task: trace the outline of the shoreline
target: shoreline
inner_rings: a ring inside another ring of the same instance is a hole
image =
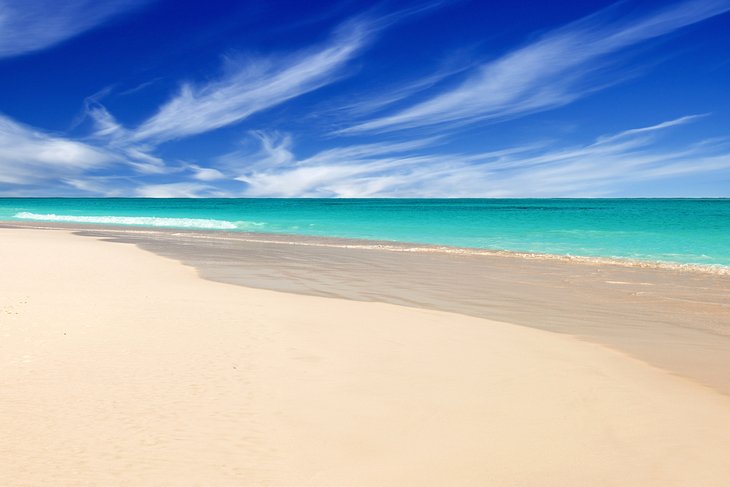
[[[149,241],[128,242],[97,231],[97,235],[23,229],[0,229],[0,332],[3,401],[0,405],[0,482],[4,485],[207,485],[326,486],[559,485],[563,486],[726,485],[730,477],[726,454],[730,446],[730,398],[605,347],[567,336],[504,322],[418,308],[254,289],[201,279],[198,269],[138,248],[151,245]],[[327,249],[329,258],[341,263],[334,249]]]
[[[522,258],[497,255],[397,251],[392,252],[375,247],[343,246],[338,240],[333,247],[319,239],[303,239],[307,245],[272,244],[269,237],[255,238],[218,232],[181,232],[173,230],[51,225],[19,225],[57,231],[72,231],[78,235],[134,245],[192,267],[205,279],[247,287],[314,296],[342,298],[355,301],[371,301],[458,313],[479,318],[496,320],[573,336],[614,349],[652,365],[730,395],[730,284],[727,276],[713,273],[678,272],[673,270]]]
[[[92,230],[97,229],[132,233],[159,232],[168,232],[191,237],[224,239],[281,245],[330,247],[395,252],[414,252],[469,255],[535,260],[548,260],[569,263],[596,265],[618,266],[632,268],[659,269],[671,271],[704,273],[730,276],[730,266],[719,264],[704,264],[635,259],[624,257],[575,255],[466,247],[400,241],[277,233],[241,231],[233,231],[226,229],[203,229],[140,225],[120,225],[92,223],[12,220],[0,220],[0,226],[31,228],[63,229],[82,230],[86,228]]]

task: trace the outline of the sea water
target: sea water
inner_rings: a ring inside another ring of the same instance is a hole
[[[644,261],[715,266],[730,266],[730,199],[132,199],[0,198],[0,221],[39,221],[87,224],[123,225],[337,237],[417,243],[472,248],[577,256],[630,259]]]

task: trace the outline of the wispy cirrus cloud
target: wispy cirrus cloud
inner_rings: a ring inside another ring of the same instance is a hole
[[[404,83],[392,89],[380,90],[381,92],[373,96],[365,96],[337,106],[336,111],[351,117],[355,117],[369,115],[432,88],[450,77],[468,70],[473,67],[473,62],[460,60],[447,64],[429,74],[412,81]]]
[[[249,196],[298,197],[557,197],[624,196],[626,187],[676,178],[705,177],[730,169],[730,148],[725,140],[701,141],[679,150],[661,149],[658,141],[663,132],[700,118],[693,115],[601,137],[583,146],[557,147],[524,146],[479,153],[447,153],[434,151],[432,139],[419,139],[411,142],[362,144],[323,151],[307,158],[296,158],[289,139],[283,137],[267,138],[258,133],[262,141],[261,150],[254,155],[233,154],[225,157],[225,164],[233,174],[236,167],[243,168],[235,178],[246,185],[241,194]],[[668,196],[692,196],[692,189],[676,191]]]
[[[106,167],[118,161],[116,157],[103,149],[80,142],[49,134],[18,123],[0,114],[0,183],[18,185],[32,185],[71,178]]]
[[[297,159],[292,151],[291,138],[255,133],[261,142],[261,151],[249,156],[238,153],[226,155],[221,162],[233,170],[244,167],[234,179],[246,184],[245,195],[250,196],[303,197],[362,197],[374,194],[383,189],[386,181],[392,181],[398,169],[413,164],[417,164],[422,159],[405,155],[410,151],[432,145],[436,139],[432,138],[400,142],[361,144],[325,150],[305,159]],[[352,184],[352,192],[345,186]]]
[[[31,194],[39,194],[35,185],[48,183],[59,194],[67,194],[66,189],[97,194],[128,194],[142,196],[175,196],[220,195],[220,191],[206,183],[225,179],[224,175],[215,168],[185,163],[169,165],[155,154],[158,145],[166,141],[206,132],[241,121],[250,115],[327,85],[346,75],[343,69],[372,39],[377,31],[411,13],[405,10],[395,15],[379,18],[357,18],[341,24],[324,45],[287,55],[250,59],[246,62],[229,61],[224,75],[216,80],[198,85],[184,84],[178,94],[158,109],[157,113],[135,128],[126,128],[101,104],[101,100],[110,94],[111,87],[85,99],[84,116],[92,120],[93,132],[82,140],[51,134],[26,126],[0,115],[0,184],[32,186]],[[52,14],[50,21],[62,23],[59,19],[69,17],[64,26],[78,25],[69,20],[85,2],[72,2]],[[23,12],[25,22],[34,21],[40,5],[31,1]],[[126,175],[121,179],[97,173],[113,163],[121,168],[115,172]],[[20,25],[19,15],[13,9],[1,12],[3,22],[13,19],[14,25]],[[174,173],[189,175],[195,181],[175,181]],[[98,11],[91,7],[84,21],[90,23]],[[157,183],[142,183],[145,179],[173,181]],[[74,128],[82,122],[77,119]],[[118,2],[111,1],[109,8]]]
[[[703,115],[690,115],[648,126],[631,129],[598,137],[589,144],[573,146],[526,145],[485,152],[462,153],[443,151],[440,138],[424,138],[406,141],[358,144],[331,148],[303,158],[297,156],[290,136],[278,133],[252,132],[260,148],[253,152],[235,152],[214,160],[206,167],[185,163],[167,170],[164,177],[130,166],[124,155],[27,127],[0,116],[0,194],[49,195],[88,194],[106,196],[179,197],[556,197],[633,196],[645,194],[641,188],[654,187],[660,181],[670,182],[674,192],[657,194],[665,196],[698,196],[687,182],[694,179],[707,181],[730,170],[730,142],[726,139],[708,139],[670,151],[661,144],[661,136],[666,132],[694,122]],[[125,176],[110,167],[132,167]],[[640,188],[637,193],[626,192],[631,186]]]
[[[0,0],[0,58],[16,56],[45,49],[91,29],[117,16],[149,2],[149,0],[66,0],[62,1],[48,0]]]
[[[208,81],[183,83],[165,104],[149,106],[148,118],[135,126],[122,124],[100,103],[115,91],[109,87],[86,99],[83,119],[72,125],[77,135],[90,119],[94,129],[85,137],[77,139],[32,128],[0,115],[0,193],[165,197],[267,196],[284,197],[479,197],[621,196],[646,195],[631,188],[664,180],[670,196],[699,195],[680,188],[686,179],[707,180],[730,169],[730,150],[725,140],[702,140],[678,149],[675,141],[662,145],[662,134],[698,120],[702,115],[693,115],[598,137],[588,143],[558,142],[525,145],[494,150],[473,140],[467,153],[450,149],[446,137],[387,137],[380,132],[423,127],[445,128],[486,120],[498,120],[563,105],[617,81],[617,77],[598,77],[617,61],[616,54],[730,9],[730,0],[696,0],[631,18],[616,15],[621,5],[549,32],[531,43],[484,64],[453,63],[413,82],[394,81],[394,89],[359,98],[349,91],[347,103],[338,104],[337,115],[365,121],[344,131],[365,136],[350,144],[329,134],[323,139],[314,126],[295,136],[269,130],[248,132],[257,148],[236,151],[220,157],[198,155],[191,161],[184,152],[162,144],[237,124],[257,114],[333,83],[351,74],[348,69],[384,26],[414,12],[402,11],[385,18],[355,19],[340,26],[324,43],[278,55],[227,61],[221,75]],[[374,82],[359,86],[357,94],[380,85]],[[295,140],[309,139],[303,150],[295,147]],[[450,82],[467,77],[458,87]],[[81,0],[71,0],[68,5],[82,4]],[[574,133],[571,140],[586,140]]]
[[[678,126],[687,124],[710,115],[708,114],[694,114],[681,117],[650,126],[631,129],[607,136],[600,137],[597,141],[597,143],[606,143],[629,137],[653,132]]]
[[[339,132],[345,134],[387,131],[448,124],[462,124],[485,120],[496,120],[559,107],[619,81],[621,77],[595,77],[613,61],[611,57],[643,42],[670,34],[682,28],[702,21],[730,10],[730,0],[692,0],[679,3],[637,18],[614,18],[620,4],[548,33],[537,40],[480,66],[462,83],[397,112],[362,122]]]
[[[295,54],[276,58],[258,58],[240,62],[229,60],[225,74],[217,80],[198,85],[190,83],[183,84],[177,94],[160,108],[157,113],[128,133],[129,141],[154,144],[211,131],[240,121],[254,114],[320,88],[336,81],[344,75],[343,67],[367,45],[376,29],[375,24],[364,20],[353,20],[340,26],[326,45]],[[107,127],[110,122],[106,116]]]
[[[138,197],[155,198],[187,198],[210,197],[222,196],[221,192],[210,186],[205,184],[192,182],[178,182],[174,183],[150,184],[143,184],[135,187],[133,195]]]
[[[132,147],[119,147],[111,143],[90,138],[81,140],[58,134],[51,133],[18,122],[0,113],[0,195],[32,195],[37,196],[89,194],[104,196],[119,196],[130,193],[129,188],[135,188],[137,177],[154,177],[194,169],[200,180],[209,180],[215,175],[215,171],[197,167],[168,167],[163,160]]]
[[[165,142],[207,132],[239,122],[251,115],[332,83],[344,76],[343,67],[364,48],[378,29],[385,25],[385,21],[354,19],[341,25],[325,45],[285,56],[264,58],[254,58],[244,62],[229,61],[223,77],[200,85],[183,84],[177,94],[158,109],[157,113],[134,128],[125,127],[99,101],[110,93],[108,88],[85,99],[84,115],[93,123],[93,132],[87,139],[90,143],[116,155],[137,173],[151,175],[177,172],[180,168],[168,167],[164,160],[156,155],[157,146]],[[208,188],[201,185],[176,185],[172,186],[150,185],[141,196],[169,194],[184,195],[198,194]],[[197,181],[209,181],[222,179],[222,175],[215,168],[187,165]]]

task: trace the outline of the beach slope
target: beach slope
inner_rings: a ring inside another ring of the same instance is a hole
[[[203,280],[194,269],[127,245],[50,230],[0,229],[0,486],[66,485],[449,486],[517,485],[522,486],[724,486],[730,484],[730,398],[599,345],[545,331],[446,312],[253,289]]]

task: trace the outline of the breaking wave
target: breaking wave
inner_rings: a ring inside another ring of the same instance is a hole
[[[155,227],[186,228],[226,230],[240,229],[250,227],[262,226],[262,223],[252,222],[233,222],[225,220],[206,219],[151,217],[142,216],[138,217],[118,216],[92,216],[72,215],[40,214],[28,212],[19,212],[14,215],[15,218],[27,220],[78,223],[89,223],[104,224],[150,226]]]

